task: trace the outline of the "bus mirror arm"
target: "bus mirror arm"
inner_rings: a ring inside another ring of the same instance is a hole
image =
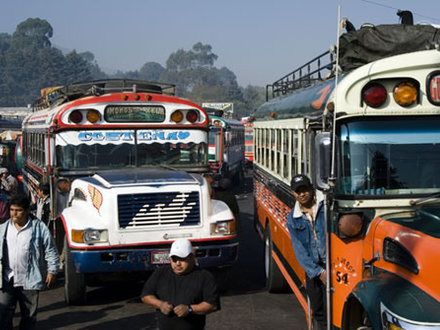
[[[366,269],[371,269],[371,268],[375,262],[379,261],[380,259],[380,254],[378,253],[376,253],[373,258],[368,261],[364,261],[363,263],[363,267]]]

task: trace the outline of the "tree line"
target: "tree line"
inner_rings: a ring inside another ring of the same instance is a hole
[[[34,102],[39,96],[40,89],[50,86],[64,85],[76,82],[112,78],[127,78],[154,81],[176,84],[176,95],[190,99],[196,103],[209,102],[234,102],[235,117],[239,118],[251,114],[264,100],[265,92],[263,87],[249,85],[245,87],[238,86],[236,75],[229,69],[225,67],[217,68],[214,63],[219,57],[213,53],[211,45],[199,42],[193,45],[190,50],[179,49],[169,55],[165,67],[156,62],[146,62],[139,70],[123,72],[118,70],[115,74],[108,74],[102,71],[92,53],[88,51],[79,53],[74,50],[66,54],[52,45],[50,40],[53,35],[53,29],[48,21],[38,18],[29,18],[19,24],[13,34],[0,33],[0,106],[21,107]]]

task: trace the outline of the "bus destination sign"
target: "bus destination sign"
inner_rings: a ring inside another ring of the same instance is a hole
[[[111,122],[119,123],[136,122],[163,122],[165,118],[165,108],[161,106],[151,105],[145,105],[141,106],[137,105],[111,105],[106,107],[104,113],[106,121]]]

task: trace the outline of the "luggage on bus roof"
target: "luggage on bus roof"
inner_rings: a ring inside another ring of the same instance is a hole
[[[63,86],[51,87],[45,88],[40,91],[42,96],[33,107],[42,108],[51,106],[54,104],[59,104],[85,96],[92,95],[100,95],[112,92],[143,92],[160,94],[175,95],[175,85],[171,84],[156,82],[150,82],[141,80],[123,79],[107,79],[103,80],[99,80],[86,82],[78,82]]]
[[[370,25],[364,25],[358,30],[348,32],[340,36],[339,64],[343,71],[349,71],[361,66],[379,59],[396,55],[418,51],[433,49],[440,43],[440,29],[430,25],[410,25],[395,24],[391,25],[380,25],[376,26]]]

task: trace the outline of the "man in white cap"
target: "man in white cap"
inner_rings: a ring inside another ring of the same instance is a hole
[[[220,309],[220,301],[217,286],[213,276],[206,270],[200,269],[195,263],[195,258],[191,243],[188,239],[178,239],[172,244],[170,252],[170,264],[156,269],[145,284],[141,296],[142,302],[153,307],[157,310],[158,317],[159,329],[163,330],[168,329],[189,330],[204,329],[206,320],[206,314],[213,312]]]

